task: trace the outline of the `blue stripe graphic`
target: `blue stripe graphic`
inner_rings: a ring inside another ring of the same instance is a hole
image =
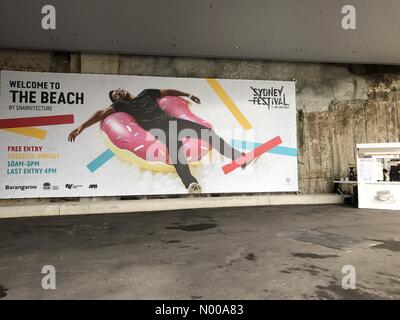
[[[103,165],[108,161],[114,157],[116,155],[109,149],[108,149],[102,153],[87,165],[87,168],[92,172],[96,171],[99,168]]]

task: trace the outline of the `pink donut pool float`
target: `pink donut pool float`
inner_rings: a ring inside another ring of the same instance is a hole
[[[166,145],[149,132],[142,128],[130,114],[123,112],[115,112],[107,117],[99,124],[102,131],[108,138],[112,145],[119,149],[128,151],[137,157],[147,162],[154,163],[168,164],[171,163],[168,153]],[[182,119],[195,122],[211,129],[212,125],[191,112],[189,108],[189,102],[181,97],[171,96],[166,96],[158,99],[157,101],[161,109],[171,116]],[[183,145],[183,151],[189,163],[198,161],[210,151],[210,145],[205,141],[198,139],[186,137],[182,139]]]

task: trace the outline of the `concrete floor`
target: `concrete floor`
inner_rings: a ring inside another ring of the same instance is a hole
[[[400,213],[393,211],[365,210],[338,205],[310,206],[283,206],[190,210],[167,212],[41,218],[0,219],[0,299],[64,299],[103,298],[112,299],[313,299],[400,299],[400,280],[399,276],[400,256]],[[57,290],[45,290],[41,288],[42,266],[47,264],[55,265]],[[351,264],[356,268],[356,290],[345,290],[341,288],[342,266]]]

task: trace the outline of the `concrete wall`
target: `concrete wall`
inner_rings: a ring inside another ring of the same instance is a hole
[[[346,176],[348,165],[355,162],[355,144],[369,142],[398,142],[400,138],[400,66],[346,65],[311,63],[257,61],[243,60],[163,57],[156,57],[78,53],[0,50],[0,69],[33,71],[144,75],[152,76],[207,77],[238,79],[297,80],[298,138],[299,152],[298,156],[300,189],[301,193],[328,193],[332,191],[332,178]]]

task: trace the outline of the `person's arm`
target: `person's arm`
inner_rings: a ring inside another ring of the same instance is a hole
[[[109,115],[115,112],[115,109],[111,106],[105,109],[96,111],[91,117],[80,126],[72,131],[69,135],[67,140],[71,142],[75,141],[76,137],[85,129],[94,124],[102,120]]]
[[[162,89],[161,91],[160,89],[161,95],[162,96],[180,96],[187,97],[196,103],[200,104],[201,103],[199,98],[196,96],[180,91],[172,89]]]

